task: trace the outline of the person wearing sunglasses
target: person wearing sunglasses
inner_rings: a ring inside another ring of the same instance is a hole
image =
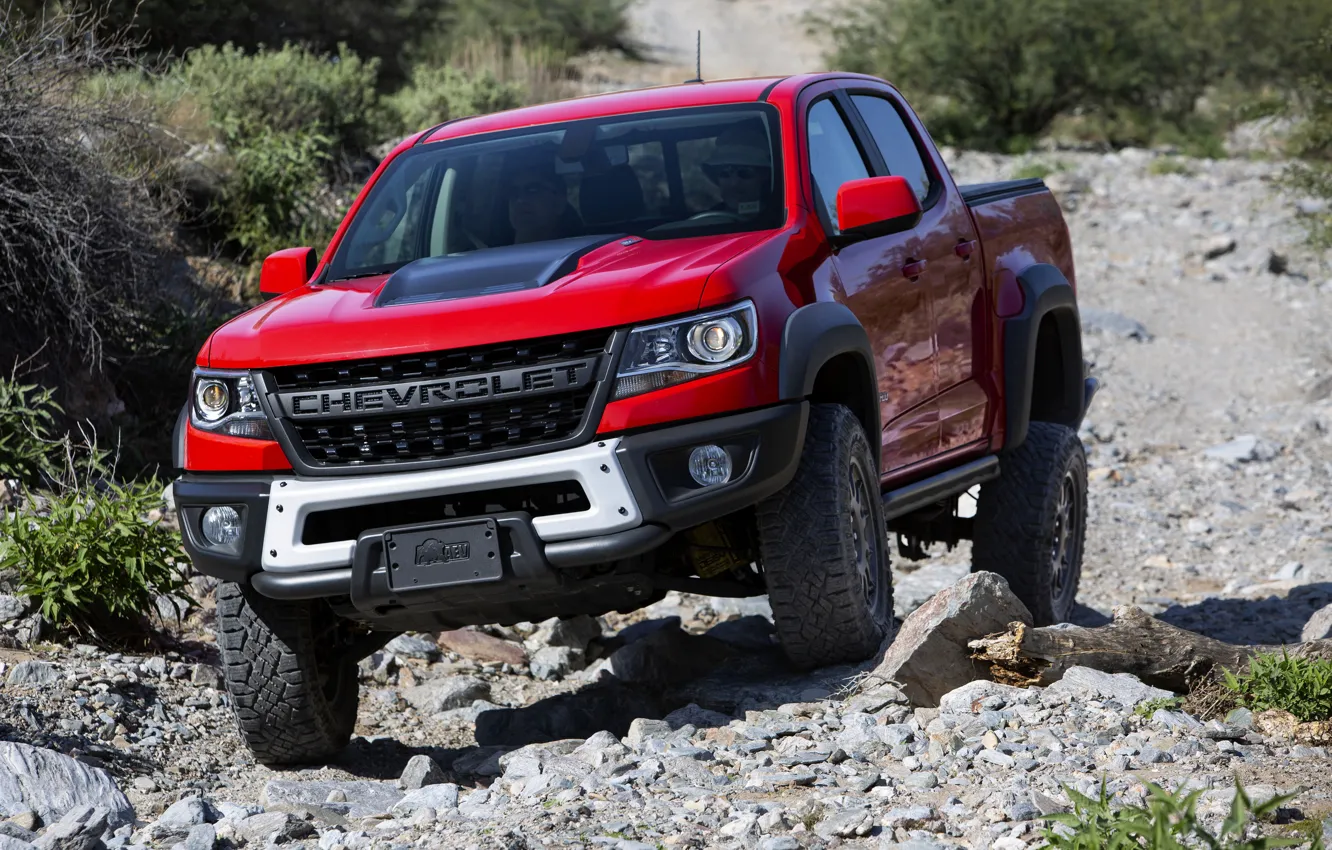
[[[582,224],[573,208],[568,203],[565,184],[553,168],[537,163],[526,163],[509,172],[504,186],[509,222],[514,232],[514,244],[544,241],[574,236],[581,232]]]
[[[769,141],[761,125],[753,122],[732,125],[718,136],[715,148],[702,165],[705,175],[718,187],[722,200],[714,209],[746,220],[762,214],[769,201],[772,174]]]

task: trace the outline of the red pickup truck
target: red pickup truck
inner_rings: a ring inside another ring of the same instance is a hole
[[[1086,465],[1077,430],[1097,385],[1083,361],[1069,236],[1056,201],[1039,179],[957,187],[921,122],[893,86],[869,76],[834,74],[700,83],[596,96],[449,121],[405,139],[380,163],[322,256],[300,247],[267,257],[260,278],[267,301],[219,328],[203,346],[177,430],[175,496],[186,546],[198,571],[221,579],[217,617],[226,678],[246,743],[266,763],[326,758],[348,742],[358,706],[356,662],[397,633],[636,609],[674,590],[717,596],[768,595],[780,644],[797,667],[869,658],[894,631],[888,533],[905,557],[922,558],[928,545],[972,539],[975,567],[1003,574],[1040,624],[1064,620],[1075,602],[1086,517]],[[980,486],[975,515],[959,516],[958,495]]]

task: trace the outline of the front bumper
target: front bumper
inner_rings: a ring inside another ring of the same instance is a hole
[[[335,478],[303,478],[291,474],[185,475],[173,485],[186,548],[199,572],[227,580],[250,583],[263,594],[279,598],[362,597],[370,607],[382,602],[372,576],[382,560],[376,550],[382,529],[348,529],[344,540],[304,543],[305,522],[317,512],[542,484],[575,480],[587,496],[586,510],[537,517],[511,512],[501,515],[509,542],[501,581],[434,593],[436,606],[477,594],[505,594],[505,586],[558,568],[607,563],[647,552],[665,542],[672,534],[747,507],[780,490],[794,475],[803,444],[809,405],[801,402],[641,432],[540,455],[447,469]],[[720,486],[701,488],[687,474],[687,458],[692,447],[709,443],[723,446],[733,458],[732,480]],[[228,548],[212,546],[202,536],[200,523],[206,508],[229,504],[241,511],[242,539]]]

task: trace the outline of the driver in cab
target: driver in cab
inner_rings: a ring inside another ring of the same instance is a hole
[[[756,122],[745,122],[732,126],[719,135],[715,147],[702,166],[704,173],[719,190],[721,201],[712,211],[729,213],[742,220],[759,216],[771,203],[772,174],[769,141],[761,125]]]

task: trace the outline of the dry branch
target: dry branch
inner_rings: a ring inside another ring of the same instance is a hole
[[[1047,685],[1057,681],[1070,666],[1083,666],[1111,673],[1130,673],[1151,685],[1179,692],[1187,691],[1192,683],[1218,666],[1234,671],[1242,670],[1254,654],[1282,651],[1283,647],[1259,645],[1242,646],[1229,644],[1172,626],[1151,616],[1133,605],[1115,608],[1112,623],[1094,629],[1067,625],[1035,628],[1019,623],[1010,624],[1009,631],[969,642],[973,659],[989,665],[992,678],[998,682],[1026,687]],[[1332,640],[1317,640],[1284,648],[1293,656],[1332,658]]]

